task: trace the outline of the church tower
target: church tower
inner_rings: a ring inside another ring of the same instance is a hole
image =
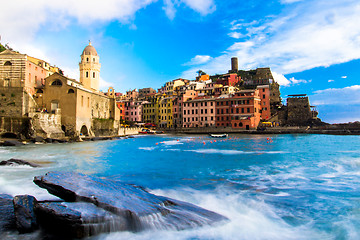
[[[87,89],[95,91],[99,91],[99,87],[100,71],[101,65],[99,62],[99,57],[95,48],[92,46],[91,41],[89,41],[89,45],[85,47],[85,48],[82,53],[81,58],[81,62],[79,63],[80,75],[80,81],[83,85]]]

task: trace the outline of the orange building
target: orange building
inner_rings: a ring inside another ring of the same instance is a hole
[[[247,130],[252,129],[256,129],[261,119],[261,101],[259,93],[259,88],[254,90],[244,90],[222,97],[216,98],[216,123],[215,123],[217,127],[223,127],[242,128]]]

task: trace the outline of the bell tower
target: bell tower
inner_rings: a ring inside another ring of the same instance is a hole
[[[85,47],[82,53],[81,58],[81,62],[79,63],[80,75],[80,83],[82,83],[84,87],[90,90],[97,91],[99,91],[99,87],[100,71],[101,65],[99,62],[99,57],[95,48],[92,46],[91,41],[89,41],[89,45]]]

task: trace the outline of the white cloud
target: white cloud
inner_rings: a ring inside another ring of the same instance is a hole
[[[334,82],[334,80],[330,80],[332,79],[328,80],[329,84],[331,82]]]
[[[272,74],[275,81],[279,84],[283,86],[287,86],[291,84],[291,83],[284,75],[276,73],[277,72],[272,71]]]
[[[244,35],[238,32],[232,32],[228,34],[230,37],[237,39],[244,37]]]
[[[347,76],[343,76],[340,78],[345,79],[347,78]]]
[[[173,19],[175,18],[176,10],[174,4],[175,3],[171,0],[164,0],[164,5],[163,9],[165,12],[168,18],[172,20]]]
[[[341,88],[332,88],[321,90],[316,91],[315,90],[314,95],[311,96],[312,102],[312,104],[319,106],[320,105],[347,105],[360,104],[360,85],[354,85],[352,86]]]
[[[308,83],[309,83],[313,80],[307,80],[299,79],[301,80],[296,79],[293,77],[292,77],[288,80],[293,84]]]
[[[230,67],[230,57],[237,56],[240,69],[250,69],[269,66],[274,71],[278,73],[287,74],[299,72],[317,67],[326,66],[347,62],[356,59],[360,59],[360,13],[360,2],[357,0],[335,0],[330,2],[326,0],[311,0],[307,1],[299,1],[297,5],[287,7],[279,16],[272,16],[266,17],[259,21],[254,21],[247,23],[243,20],[231,21],[230,26],[229,37],[237,36],[237,32],[247,37],[242,37],[240,41],[236,41],[225,50],[222,55],[213,58],[202,68],[210,74],[226,72]],[[184,75],[195,71],[197,67],[184,71]]]
[[[5,2],[0,9],[0,33],[4,43],[8,42],[15,43],[23,41],[23,39],[32,40],[36,34],[43,29],[57,31],[65,28],[73,22],[92,28],[94,23],[98,24],[105,23],[116,20],[122,23],[128,24],[132,27],[132,21],[137,11],[144,8],[158,0],[108,0],[104,1],[94,0],[55,0],[51,1],[45,0],[35,0],[31,1],[15,0]],[[206,15],[215,11],[216,7],[213,0],[164,0],[164,9],[167,16],[171,19],[175,18],[176,9],[181,3],[202,15]]]
[[[196,55],[195,57],[190,60],[190,62],[183,64],[184,66],[189,65],[196,65],[203,64],[211,60],[211,57],[207,55]]]
[[[185,4],[197,12],[198,12],[202,15],[206,15],[211,13],[215,11],[217,9],[213,0],[182,0]]]
[[[299,80],[292,77],[289,79],[288,79],[283,75],[276,72],[272,71],[272,75],[273,75],[275,81],[282,86],[286,86],[295,85],[302,83],[309,83],[313,80],[305,80],[301,79]]]

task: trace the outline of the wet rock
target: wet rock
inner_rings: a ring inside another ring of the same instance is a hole
[[[3,142],[2,145],[3,146],[20,146],[25,144],[21,142],[16,140],[7,140]]]
[[[41,143],[45,142],[44,138],[39,136],[34,137],[32,140],[34,143]]]
[[[125,218],[114,214],[96,206],[92,203],[80,202],[45,202],[37,204],[37,205],[35,210],[39,224],[48,232],[60,236],[64,236],[74,238],[81,238],[99,234],[117,231],[123,231],[128,229],[127,222]]]
[[[19,196],[15,196],[13,200],[16,225],[17,228],[20,233],[27,233],[32,232],[38,228],[36,217],[34,212],[34,208],[37,203],[37,201],[34,196],[26,195],[17,195]]]
[[[0,166],[15,166],[22,165],[34,167],[40,167],[39,165],[29,162],[25,160],[17,159],[8,159],[10,160],[5,160],[0,162]]]
[[[14,208],[13,201],[13,197],[9,195],[5,194],[0,194],[0,233],[3,232],[16,229],[15,220]]]
[[[176,230],[181,230],[206,225],[210,225],[226,219],[225,217],[214,212],[206,210],[195,205],[172,199],[165,197],[152,194],[139,187],[118,181],[84,175],[79,173],[65,172],[50,172],[42,176],[34,177],[34,182],[39,186],[47,189],[49,193],[53,194],[69,202],[77,202],[82,201],[91,203],[124,219],[126,228],[123,230],[138,231],[149,228],[156,228]]]

